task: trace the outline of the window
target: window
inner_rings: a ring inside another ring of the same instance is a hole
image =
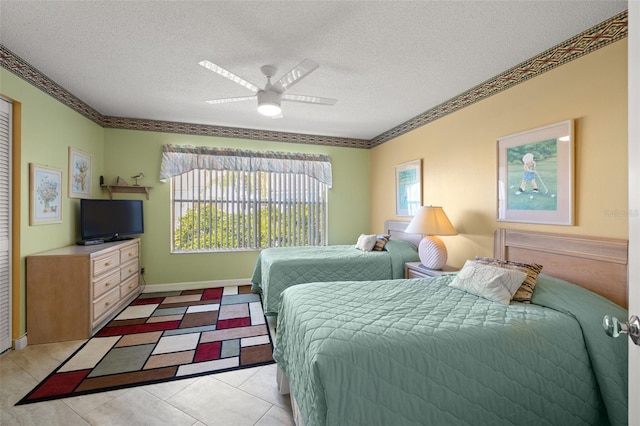
[[[315,245],[327,245],[327,197],[329,185],[321,180],[326,180],[326,174],[310,172],[318,164],[312,163],[319,158],[301,154],[277,153],[278,159],[266,153],[206,148],[190,148],[170,146],[173,151],[163,153],[163,169],[174,168],[173,172],[165,172],[164,176],[171,175],[172,231],[172,252],[228,251],[290,246]],[[193,154],[185,155],[184,149],[198,149],[197,158],[186,158]],[[172,155],[178,147],[181,151],[179,156]],[[322,155],[319,160],[324,162],[329,158]],[[204,150],[207,158],[202,156]],[[175,167],[176,162],[182,166]],[[165,156],[169,158],[165,164]]]

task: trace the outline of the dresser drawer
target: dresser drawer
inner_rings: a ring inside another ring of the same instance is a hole
[[[123,264],[133,259],[137,259],[139,255],[139,246],[137,243],[129,246],[120,250],[120,263]]]
[[[137,257],[135,260],[131,261],[128,263],[121,266],[120,271],[120,281],[124,281],[125,280],[131,276],[138,273],[139,267],[138,268],[139,263]]]
[[[118,307],[120,299],[120,293],[119,286],[117,286],[108,292],[98,299],[93,302],[93,319],[94,323],[99,320],[104,316],[108,314],[113,310]]]
[[[136,274],[120,284],[120,299],[124,299],[136,292],[139,287],[139,276]]]
[[[93,294],[93,298],[94,300],[98,298],[103,294],[116,287],[120,284],[121,280],[120,272],[121,271],[117,270],[98,280],[94,282],[93,287],[94,287]]]
[[[96,258],[92,260],[93,272],[93,278],[103,274],[111,269],[118,267],[120,264],[120,254],[117,250],[112,253]]]

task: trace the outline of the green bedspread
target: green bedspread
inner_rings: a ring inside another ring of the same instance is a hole
[[[404,278],[404,262],[413,262],[419,260],[416,247],[408,242],[391,238],[387,243],[384,250],[368,252],[356,249],[354,245],[339,245],[316,247],[293,247],[271,248],[263,250],[257,260],[252,277],[253,290],[262,291],[264,310],[266,314],[277,314],[280,306],[281,293],[288,287],[299,284],[313,282],[344,281],[365,281]]]
[[[627,318],[625,310],[572,284],[541,275],[531,305],[520,304],[502,305],[447,286],[453,275],[438,278],[369,282],[338,282],[295,286],[284,291],[278,322],[274,358],[289,380],[306,425],[502,425],[624,425],[627,418],[627,340],[606,337],[601,325],[603,314]]]

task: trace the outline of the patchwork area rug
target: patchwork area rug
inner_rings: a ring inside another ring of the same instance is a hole
[[[273,363],[273,347],[259,295],[251,292],[251,285],[197,290],[142,294],[88,341],[16,405],[25,404],[198,376]]]

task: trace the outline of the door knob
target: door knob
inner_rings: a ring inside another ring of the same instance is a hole
[[[636,345],[640,345],[640,319],[636,316],[631,316],[628,322],[622,324],[615,316],[606,315],[603,319],[603,327],[607,335],[615,338],[622,334],[627,334]]]

